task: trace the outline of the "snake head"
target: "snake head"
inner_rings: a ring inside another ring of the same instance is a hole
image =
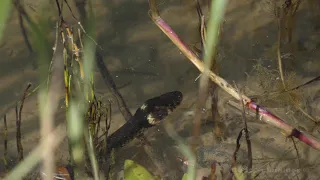
[[[157,97],[147,100],[141,108],[144,112],[148,113],[147,117],[149,125],[155,125],[159,123],[167,117],[178,105],[182,102],[183,96],[181,92],[177,91],[173,91],[161,95]]]

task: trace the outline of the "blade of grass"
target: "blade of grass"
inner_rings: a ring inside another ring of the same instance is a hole
[[[218,41],[218,34],[221,21],[222,21],[225,8],[228,1],[226,0],[214,0],[212,4],[211,2],[210,12],[210,16],[208,26],[208,33],[206,34],[210,34],[210,35],[206,37],[205,45],[204,58],[204,70],[202,71],[202,75],[200,79],[199,92],[199,96],[197,108],[194,120],[194,128],[193,130],[194,140],[197,140],[198,136],[200,135],[201,117],[203,107],[208,96],[208,82],[209,78],[208,73],[209,72],[212,65],[213,55],[215,54]],[[194,152],[196,148],[196,143],[194,143],[193,148]]]
[[[165,129],[169,136],[174,139],[177,143],[179,148],[184,156],[188,158],[189,165],[188,166],[188,173],[187,180],[194,180],[196,176],[196,158],[192,150],[188,145],[184,143],[182,139],[175,131],[170,123],[165,123]]]
[[[94,97],[93,96],[94,91],[93,82],[93,70],[95,54],[96,50],[96,46],[93,39],[94,37],[90,36],[91,38],[90,39],[87,35],[84,42],[84,85],[84,94],[88,96],[88,102],[92,101]],[[99,179],[99,175],[98,170],[99,169],[97,161],[95,154],[95,149],[94,149],[92,137],[90,132],[86,131],[84,132],[88,132],[87,136],[85,133],[88,151],[89,151],[89,156],[94,174],[94,179],[97,180]],[[93,18],[94,15],[92,11],[92,8],[91,3],[87,3],[89,4],[89,10],[86,25],[86,29],[88,34],[94,34],[95,26],[95,21],[93,21],[94,17]],[[87,105],[86,110],[88,107]]]
[[[46,137],[53,131],[53,123],[54,115],[58,105],[59,98],[59,81],[61,81],[59,70],[59,62],[63,59],[59,58],[59,53],[55,53],[55,50],[53,59],[55,59],[53,67],[54,70],[50,84],[49,93],[47,88],[43,83],[39,88],[39,96],[38,101],[40,105],[40,116],[41,132],[43,147],[42,145],[41,151],[36,154],[38,158],[44,160],[44,171],[49,177],[53,177],[54,163],[53,155],[54,147],[54,140],[57,138],[53,137],[46,139]],[[15,6],[21,14],[26,21],[29,26],[31,30],[31,36],[34,42],[35,51],[37,52],[38,58],[39,76],[40,82],[44,82],[47,80],[50,57],[51,52],[49,43],[46,37],[46,33],[50,31],[50,30],[46,14],[45,12],[36,24],[28,15],[21,4],[17,1],[13,1]],[[38,159],[33,157],[35,161],[29,162],[30,164],[26,166],[21,165],[20,168],[23,168],[23,171],[17,173],[21,178],[25,172],[26,173],[31,170],[34,165],[36,164]],[[40,153],[43,156],[39,156]],[[30,159],[30,156],[26,157]],[[57,47],[54,49],[57,50]],[[39,9],[43,9],[43,7]],[[58,40],[55,41],[59,42]]]
[[[3,32],[6,26],[7,20],[9,16],[11,9],[11,0],[1,0],[0,3],[0,40],[2,40],[3,34]]]
[[[48,144],[46,142],[48,141],[52,143],[51,147],[55,149],[62,141],[66,136],[65,128],[63,126],[59,125],[54,131],[50,132],[48,136],[44,138],[42,139],[44,139],[27,157],[11,171],[8,175],[4,180],[19,180],[26,176],[26,174],[40,162],[42,158],[43,157],[38,155],[41,154],[48,155],[48,150],[44,147]]]
[[[89,151],[89,156],[92,168],[94,173],[93,172],[94,178],[94,180],[98,180],[99,178],[99,174],[98,170],[99,168],[97,160],[95,154],[94,148],[93,141],[92,137],[90,133],[87,132],[89,131],[84,131],[86,132],[85,134],[85,138],[87,143],[86,143],[88,151]]]
[[[57,110],[60,98],[60,94],[62,93],[63,86],[63,46],[60,35],[57,33],[55,46],[54,48],[54,52],[52,60],[52,66],[51,79],[49,84],[48,91],[44,88],[41,88],[39,94],[40,113],[41,127],[41,136],[46,137],[53,130],[54,124],[54,117]],[[43,171],[47,178],[53,177],[54,175],[55,164],[54,161],[54,150],[52,146],[52,141],[45,141],[46,145],[43,151],[47,151],[47,154],[43,154]],[[57,30],[58,33],[58,27]]]

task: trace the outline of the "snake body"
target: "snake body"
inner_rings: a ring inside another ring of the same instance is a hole
[[[107,137],[106,141],[107,145],[107,149],[106,150],[109,154],[112,149],[121,147],[125,145],[141,133],[147,128],[154,126],[158,124],[163,120],[182,102],[183,96],[181,92],[177,91],[172,91],[153,98],[149,99],[139,108],[136,111],[132,118],[116,131],[114,133]]]

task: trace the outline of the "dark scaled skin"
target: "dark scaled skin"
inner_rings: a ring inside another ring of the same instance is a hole
[[[112,134],[106,139],[107,147],[106,153],[110,153],[112,149],[121,147],[126,144],[133,139],[145,129],[153,126],[159,123],[163,120],[182,102],[183,96],[181,92],[177,91],[172,91],[148,100],[137,110],[132,118],[128,121],[120,128]],[[148,120],[150,116],[155,119],[156,124],[150,124]]]

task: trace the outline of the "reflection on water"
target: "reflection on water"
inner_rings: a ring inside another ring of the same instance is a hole
[[[98,39],[98,44],[104,49],[103,54],[105,61],[130,109],[134,112],[145,100],[167,91],[178,90],[184,93],[186,98],[181,106],[185,107],[178,112],[182,115],[192,110],[187,104],[195,101],[198,84],[194,82],[199,72],[160,30],[153,23],[148,15],[148,6],[147,1],[137,0],[124,0],[120,1],[93,1],[93,10],[95,14]],[[260,88],[258,82],[265,79],[257,79],[255,74],[251,72],[257,63],[263,61],[266,68],[277,70],[277,20],[265,4],[266,0],[252,1],[230,1],[222,28],[218,57],[220,75],[230,82],[234,81],[239,85],[249,87],[250,94],[259,94],[269,90]],[[320,65],[320,38],[319,3],[315,0],[302,1],[296,15],[293,34],[291,42],[282,42],[281,52],[286,73],[295,72],[296,79],[293,83],[298,85],[314,77],[319,75]],[[8,107],[14,107],[15,101],[21,97],[25,85],[29,82],[37,84],[37,73],[32,68],[32,60],[23,39],[19,28],[16,11],[9,20],[4,39],[1,43],[0,54],[0,90],[1,94],[0,111],[2,116]],[[161,15],[181,37],[189,45],[199,44],[198,25],[198,18],[195,10],[186,5],[185,1],[174,1],[164,0],[158,2]],[[290,143],[286,142],[279,132],[268,126],[252,123],[248,124],[261,130],[252,136],[254,156],[261,159],[278,158],[282,169],[290,164],[296,168],[296,162],[284,162],[279,159],[286,148],[294,158],[295,153]],[[27,99],[23,114],[22,126],[23,144],[26,153],[30,151],[39,140],[39,134],[36,95]],[[311,126],[309,121],[295,110],[289,115],[292,109],[273,109],[283,117],[295,125]],[[316,114],[314,109],[319,109],[316,102],[319,98],[311,99],[310,97],[319,97],[319,82],[303,92],[303,98],[308,99],[311,106],[303,102],[309,113]],[[16,156],[15,143],[15,115],[14,108],[7,110],[9,134],[9,151],[12,156]],[[135,153],[128,153],[129,148],[119,152],[119,157],[132,158],[156,173],[155,168],[151,161],[144,157],[142,150],[136,149]],[[172,146],[176,143],[169,138],[161,128],[161,132],[150,130],[156,140],[152,141],[155,147]],[[234,127],[228,131],[235,132],[227,138],[225,144],[233,144],[222,148],[221,153],[228,150],[228,159],[234,150],[235,137],[242,127]],[[97,92],[106,97],[110,95],[98,71],[95,74]],[[312,172],[312,159],[317,153],[310,149],[310,153],[301,154],[301,161],[310,167],[310,174],[318,172]],[[37,1],[24,0],[27,10],[35,16],[39,16]],[[241,122],[241,118],[230,111],[228,106],[222,106],[222,116],[230,117],[226,124],[231,120]],[[124,123],[123,119],[114,105],[114,122],[112,129],[113,131]],[[58,161],[64,162],[67,147],[65,143],[58,152]],[[274,168],[271,160],[264,163],[254,159],[254,166],[258,167],[270,165]],[[263,138],[277,139],[268,147],[262,147]],[[189,127],[193,117],[175,120]],[[216,161],[215,148],[213,143],[210,151],[212,161]],[[66,13],[66,21],[72,24],[76,23],[70,14]],[[57,121],[61,122],[64,118],[64,109],[60,110]],[[177,152],[161,152],[165,155],[171,153],[173,158]],[[191,135],[189,130],[183,137],[187,139]],[[302,143],[299,147],[302,151],[307,147]],[[220,97],[221,101],[227,96],[221,92]],[[3,152],[4,144],[0,143],[0,152]],[[0,172],[4,170],[0,162]],[[0,127],[2,130],[4,124],[0,123]],[[248,80],[246,73],[251,74]],[[4,137],[0,134],[1,143]],[[73,2],[71,8],[76,9]],[[202,163],[210,161],[206,158]],[[319,138],[319,134],[314,134]],[[289,177],[293,175],[285,174]]]

